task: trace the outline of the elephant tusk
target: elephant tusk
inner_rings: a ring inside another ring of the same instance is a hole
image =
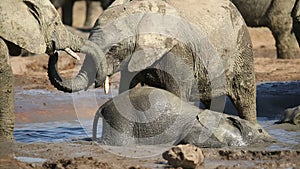
[[[104,83],[104,93],[107,94],[108,94],[110,86],[109,85],[109,78],[107,75]]]
[[[80,60],[80,57],[73,51],[69,48],[66,48],[64,49],[65,51],[66,52],[74,58],[74,59],[79,60]]]

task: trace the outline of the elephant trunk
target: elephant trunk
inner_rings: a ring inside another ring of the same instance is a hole
[[[75,92],[82,90],[85,90],[91,85],[95,82],[98,84],[100,83],[102,84],[105,79],[105,77],[107,74],[107,67],[106,60],[103,53],[96,52],[97,50],[97,46],[90,41],[87,41],[83,47],[82,46],[82,51],[87,52],[86,55],[85,59],[81,68],[78,74],[72,79],[63,79],[59,74],[57,68],[58,55],[59,54],[55,53],[49,57],[48,68],[48,76],[51,83],[53,85],[59,90],[70,93]]]
[[[53,41],[54,44],[53,49],[58,50],[65,50],[66,48],[70,48],[72,50],[76,52],[79,52],[85,43],[86,39],[86,38],[76,35],[69,31],[65,28],[63,29],[65,29],[64,33],[57,33],[55,37],[56,40]]]

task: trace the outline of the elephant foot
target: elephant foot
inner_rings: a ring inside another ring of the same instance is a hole
[[[290,123],[296,125],[300,124],[300,106],[296,106],[298,107],[290,108],[286,109],[284,112],[283,118],[278,122],[277,123],[277,124],[284,123]]]

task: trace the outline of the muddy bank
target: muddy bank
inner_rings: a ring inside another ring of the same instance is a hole
[[[17,143],[15,146],[15,156],[22,160],[27,159],[23,157],[32,157],[26,160],[31,160],[30,164],[21,163],[19,164],[25,168],[56,168],[52,166],[71,169],[84,167],[85,168],[94,168],[98,167],[106,169],[107,168],[117,169],[132,168],[170,168],[160,154],[145,158],[130,158],[113,154],[104,150],[99,146],[90,142],[75,142],[71,143],[45,143],[29,144]],[[222,168],[296,168],[300,166],[300,150],[273,151],[261,150],[261,144],[259,148],[251,148],[243,149],[239,148],[217,149],[202,149],[205,157],[205,161],[202,167],[206,169],[217,168],[221,169]],[[5,165],[0,166],[8,168],[14,166],[15,166],[19,163],[6,161]],[[43,163],[33,161],[43,159],[48,161]],[[0,161],[1,165],[5,161]],[[127,152],[131,154],[135,152]]]
[[[90,137],[86,136],[80,140],[77,136],[86,134],[83,128],[67,126],[65,129],[63,125],[67,123],[62,120],[72,120],[88,118],[92,118],[98,106],[114,95],[104,95],[102,88],[76,94],[75,95],[45,90],[16,90],[16,104],[22,107],[16,108],[17,126],[24,125],[28,127],[21,131],[27,141],[30,141],[30,135],[34,142],[29,144],[17,142],[14,149],[14,153],[18,160],[29,162],[29,164],[20,163],[22,167],[36,168],[56,166],[63,166],[66,168],[75,168],[79,166],[86,168],[93,168],[97,167],[110,168],[163,168],[168,167],[166,161],[160,156],[164,149],[155,146],[149,147],[140,147],[137,152],[136,149],[128,149],[128,147],[117,147],[122,150],[120,154],[116,153],[115,147],[106,147],[100,146],[90,141]],[[299,166],[300,148],[300,126],[288,124],[276,125],[273,124],[280,115],[281,109],[295,101],[297,105],[299,100],[294,98],[299,94],[300,81],[280,83],[263,83],[258,85],[258,105],[266,106],[259,109],[260,118],[260,122],[273,137],[274,135],[279,142],[268,145],[257,145],[250,147],[215,149],[203,149],[205,157],[205,162],[203,168],[290,168]],[[55,136],[42,141],[49,142],[60,135],[67,135],[68,132],[73,133],[76,139],[62,139],[55,143],[35,142],[40,138],[47,135]],[[14,165],[19,163],[6,161],[5,165]],[[274,109],[270,112],[266,107]],[[40,134],[34,135],[39,130]],[[132,156],[136,158],[128,158]]]

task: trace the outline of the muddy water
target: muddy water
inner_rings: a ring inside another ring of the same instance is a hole
[[[58,142],[82,139],[87,139],[91,137],[92,127],[92,120],[95,113],[99,106],[109,99],[117,94],[117,90],[113,90],[107,95],[104,94],[102,89],[94,89],[88,91],[70,94],[55,91],[37,90],[16,90],[15,99],[16,124],[15,129],[15,137],[18,142]],[[289,107],[300,105],[300,82],[279,83],[275,82],[257,84],[257,106],[259,123],[279,142],[271,145],[266,149],[273,150],[279,150],[299,148],[300,142],[300,126],[295,126],[285,125],[279,126],[274,124],[280,117],[283,110]],[[228,104],[226,110],[234,112],[232,105]],[[99,130],[98,136],[101,136],[101,129]]]

